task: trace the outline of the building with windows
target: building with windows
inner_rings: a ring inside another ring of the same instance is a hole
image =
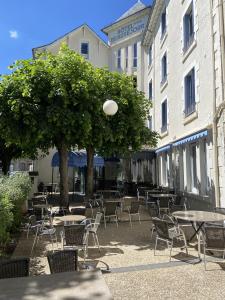
[[[142,161],[137,154],[131,163],[132,181],[147,181],[151,175],[151,182],[163,186],[173,188],[179,193],[185,194],[189,199],[190,207],[195,207],[207,209],[213,206],[225,206],[225,151],[224,122],[225,118],[224,109],[225,52],[224,47],[224,0],[209,0],[205,1],[195,0],[156,0],[152,6],[145,6],[140,0],[119,18],[114,22],[101,30],[108,36],[108,45],[86,24],[78,28],[49,44],[33,49],[33,54],[39,51],[49,50],[56,53],[63,41],[98,67],[107,66],[113,71],[124,72],[133,77],[135,86],[146,93],[146,97],[153,101],[153,106],[146,121],[146,126],[160,133],[161,138],[155,151],[156,159]],[[41,175],[41,166],[39,171]]]
[[[157,156],[158,185],[173,187],[178,192],[184,193],[189,199],[191,207],[209,208],[213,205],[225,206],[224,189],[224,147],[224,133],[215,130],[214,120],[216,109],[223,99],[221,95],[223,82],[221,82],[222,62],[221,50],[224,46],[220,47],[220,40],[222,25],[220,18],[220,10],[222,1],[203,1],[193,0],[171,1],[155,1],[155,3],[142,43],[145,48],[145,63],[147,67],[144,86],[146,94],[149,93],[153,102],[153,108],[150,114],[153,120],[153,129],[160,133],[161,138],[156,150]],[[216,145],[219,140],[222,145]],[[217,156],[222,161],[218,161]]]

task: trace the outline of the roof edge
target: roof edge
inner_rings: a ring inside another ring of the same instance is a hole
[[[77,27],[76,27],[70,31],[61,36],[49,43],[41,45],[41,46],[36,47],[32,48],[32,54],[34,59],[34,54],[35,50],[52,45],[58,41],[62,39],[73,32],[77,30],[83,28],[81,27],[85,27],[93,33],[108,49],[109,47],[109,45],[94,31],[87,23],[83,23],[83,24]]]
[[[154,2],[152,6],[152,12],[149,18],[148,23],[144,32],[142,41],[142,45],[144,46],[148,46],[150,45],[153,34],[154,33],[158,18],[165,4],[164,0],[154,0]]]
[[[130,18],[141,13],[145,10],[149,10],[153,7],[150,5],[148,6],[147,6],[141,10],[136,12],[137,13],[135,13],[124,18],[116,21],[115,22],[108,25],[101,29],[101,31],[107,35],[109,34],[107,33],[106,29],[111,27],[112,26]]]

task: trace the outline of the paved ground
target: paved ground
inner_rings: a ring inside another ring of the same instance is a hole
[[[194,247],[190,247],[188,257],[180,250],[180,244],[173,251],[173,260],[169,264],[169,252],[164,244],[160,244],[155,257],[153,252],[154,244],[154,234],[151,240],[151,222],[145,211],[143,211],[141,224],[137,221],[133,223],[132,229],[127,221],[127,216],[124,214],[118,228],[115,223],[109,223],[105,230],[103,224],[99,229],[99,239],[101,247],[101,253],[93,245],[90,237],[89,259],[93,265],[100,259],[109,265],[111,269],[111,273],[103,275],[115,299],[196,299],[225,299],[225,263],[207,263],[208,271],[205,271],[203,263],[195,264],[197,256],[197,252]],[[42,240],[36,248],[32,256],[31,263],[31,271],[32,275],[38,275],[49,272],[46,256],[46,251],[51,250],[51,246],[47,240]],[[23,234],[13,256],[29,256],[33,239],[32,234],[27,240],[25,234]],[[82,263],[82,256],[80,260]]]

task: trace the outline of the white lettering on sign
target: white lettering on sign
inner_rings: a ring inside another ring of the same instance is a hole
[[[121,28],[116,31],[112,32],[109,36],[109,39],[111,43],[114,43],[118,41],[119,40],[136,33],[138,32],[142,32],[144,30],[147,23],[148,18],[147,16],[134,22]]]

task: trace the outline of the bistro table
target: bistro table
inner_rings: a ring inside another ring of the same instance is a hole
[[[65,215],[67,216],[54,217],[53,221],[53,225],[56,226],[63,226],[63,224],[66,225],[70,225],[75,223],[79,223],[86,219],[86,217],[82,215]]]
[[[67,272],[29,277],[22,277],[6,279],[0,279],[0,300],[63,300],[67,299],[74,300],[84,300],[82,299],[90,300],[109,300],[113,299],[108,287],[102,275],[100,270],[96,269],[96,270],[73,272]]]
[[[198,244],[198,249],[199,257],[200,259],[200,238],[199,234],[201,229],[204,225],[205,223],[210,222],[220,222],[225,221],[225,215],[218,213],[204,211],[199,211],[189,210],[185,211],[178,211],[171,214],[177,219],[188,221],[190,222],[194,230],[194,233],[189,240],[190,243],[194,237],[197,236]]]

